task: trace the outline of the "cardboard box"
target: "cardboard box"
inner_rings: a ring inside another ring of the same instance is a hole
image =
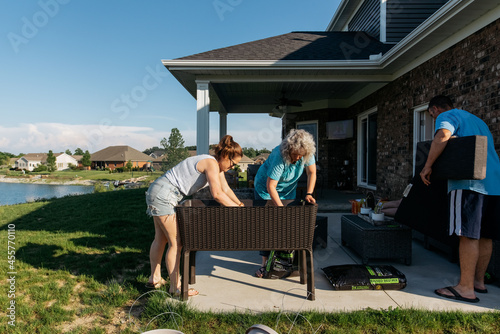
[[[443,152],[433,165],[432,170],[431,179],[439,180],[440,179],[453,179],[457,180],[468,179],[481,180],[486,177],[487,147],[487,136],[467,136],[461,137],[451,138]],[[417,144],[416,160],[415,165],[415,175],[419,174],[425,165],[432,141],[424,141]]]

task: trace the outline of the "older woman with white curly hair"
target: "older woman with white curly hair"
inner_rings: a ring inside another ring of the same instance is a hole
[[[292,129],[279,145],[273,150],[269,157],[259,169],[254,182],[255,189],[254,194],[255,199],[260,200],[272,200],[273,204],[277,206],[283,206],[282,200],[296,199],[296,190],[299,179],[305,170],[307,174],[307,183],[305,200],[310,203],[316,203],[313,194],[316,182],[316,166],[314,154],[316,150],[313,136],[304,130]],[[265,268],[264,267],[270,252],[262,251],[262,267],[254,274],[258,277],[263,277]]]

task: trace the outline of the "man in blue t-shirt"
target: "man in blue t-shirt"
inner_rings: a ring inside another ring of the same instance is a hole
[[[492,239],[500,239],[500,213],[495,211],[500,205],[500,161],[495,149],[492,135],[486,124],[479,118],[466,111],[453,108],[453,103],[449,97],[440,95],[431,99],[428,109],[431,116],[436,119],[436,131],[425,166],[420,174],[422,180],[426,185],[430,185],[430,176],[432,172],[432,165],[441,154],[452,136],[460,137],[478,135],[487,136],[487,160],[486,177],[482,180],[448,180],[448,188],[450,203],[450,235],[454,233],[459,237],[459,251],[461,275],[459,283],[453,287],[446,287],[435,291],[439,296],[474,303],[479,301],[475,293],[488,293],[484,283],[484,278],[492,253]]]

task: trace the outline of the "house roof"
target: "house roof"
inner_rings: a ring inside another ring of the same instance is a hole
[[[387,45],[374,38],[367,35],[363,36],[363,43],[367,47],[359,48],[359,52],[351,53],[353,43],[359,35],[359,32],[342,32],[338,31],[330,32],[305,31],[303,32],[294,32],[223,48],[217,49],[180,58],[177,60],[295,60],[325,60],[368,59],[373,55],[386,52],[393,46]]]
[[[271,153],[262,153],[260,154],[254,158],[254,161],[261,160],[265,161],[266,160],[267,160],[270,154]]]
[[[255,162],[252,159],[245,155],[243,155],[240,161],[240,164],[245,163],[252,164]]]
[[[395,45],[384,45],[366,35],[335,30],[345,25],[358,9],[362,0],[343,0],[325,32],[295,32],[170,60],[162,60],[163,65],[196,100],[197,96],[197,81],[209,82],[210,111],[218,111],[222,113],[274,113],[279,98],[286,93],[286,98],[302,101],[302,107],[289,106],[286,113],[335,108],[347,108],[404,74],[499,18],[500,7],[497,1],[483,0],[468,1],[460,0],[450,0],[404,38]],[[381,57],[369,57],[382,53]]]
[[[16,160],[18,160],[23,158],[27,161],[39,161],[43,163],[46,163],[47,159],[47,153],[29,153]],[[62,152],[60,153],[53,153],[54,157],[57,157],[55,158],[67,153]],[[74,156],[68,155],[76,160],[76,156]]]
[[[91,154],[91,161],[130,161],[146,161],[151,160],[151,157],[129,146],[110,146],[106,148]]]
[[[21,157],[20,159],[23,159],[27,161],[46,161],[47,153],[28,153]]]

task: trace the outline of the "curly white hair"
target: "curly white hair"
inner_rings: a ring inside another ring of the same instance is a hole
[[[305,162],[309,161],[316,151],[316,147],[314,139],[312,135],[308,132],[304,130],[300,129],[292,129],[283,140],[280,145],[280,152],[284,160],[289,164],[291,163],[290,153],[303,153],[304,158],[303,161]]]

